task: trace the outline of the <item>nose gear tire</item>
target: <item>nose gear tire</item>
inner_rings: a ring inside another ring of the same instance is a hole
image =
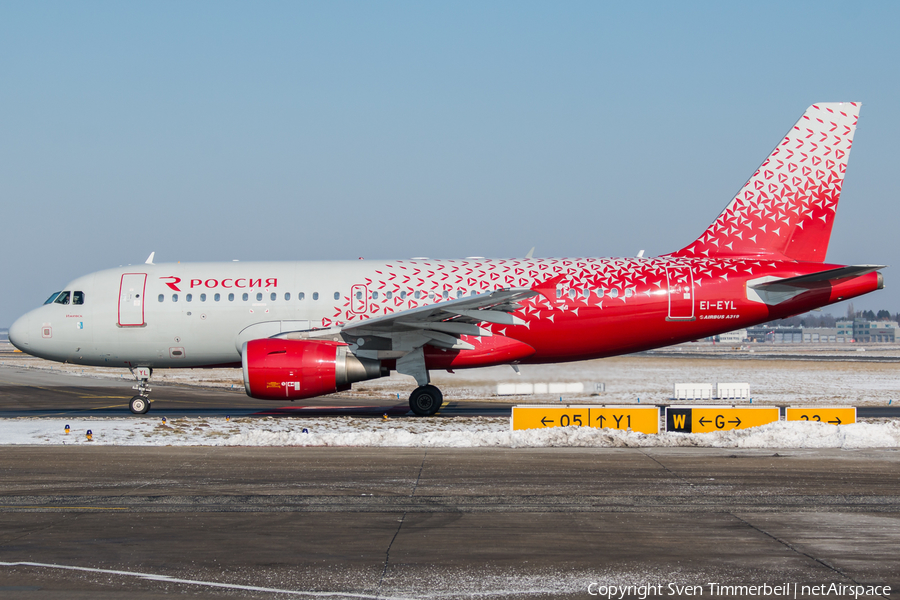
[[[129,406],[132,413],[137,414],[146,414],[150,408],[150,404],[149,399],[143,396],[138,395],[133,397],[130,401],[130,405]]]

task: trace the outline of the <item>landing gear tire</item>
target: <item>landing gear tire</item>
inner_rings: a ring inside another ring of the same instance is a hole
[[[437,413],[441,407],[443,402],[443,397],[441,391],[436,387],[432,385],[425,385],[415,389],[410,396],[409,401],[410,409],[418,416],[431,416]]]
[[[130,401],[130,409],[132,413],[137,414],[145,414],[149,411],[150,405],[149,399],[146,397],[138,395],[133,397]]]

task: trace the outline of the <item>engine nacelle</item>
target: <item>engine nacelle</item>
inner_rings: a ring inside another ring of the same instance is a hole
[[[381,377],[389,374],[388,368],[381,366],[380,361],[358,358],[351,353],[347,345],[339,342],[310,340],[289,340],[274,338],[267,338],[249,341],[243,346],[242,361],[244,383],[247,394],[253,398],[277,400],[287,399],[291,400],[309,398],[348,389],[352,383]]]

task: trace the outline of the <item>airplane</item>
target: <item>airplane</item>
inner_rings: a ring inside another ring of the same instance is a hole
[[[105,270],[77,278],[12,324],[8,338],[19,350],[41,358],[73,364],[130,369],[136,380],[129,410],[139,415],[149,411],[150,378],[154,369],[241,367],[246,393],[253,398],[292,401],[348,390],[352,384],[385,376],[394,371],[414,378],[417,385],[409,397],[410,410],[421,417],[437,414],[444,400],[441,391],[431,383],[429,371],[597,359],[663,347],[795,315],[883,288],[882,265],[844,265],[824,263],[861,103],[846,102],[811,105],[718,217],[698,238],[677,252],[649,258],[543,258],[295,262],[247,262],[154,264],[152,253],[145,264]]]

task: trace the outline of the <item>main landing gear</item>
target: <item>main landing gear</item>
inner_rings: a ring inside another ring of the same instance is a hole
[[[410,409],[418,416],[431,416],[437,413],[441,407],[443,402],[443,397],[441,391],[435,386],[428,384],[415,389],[410,396],[409,401]]]
[[[146,367],[131,368],[131,370],[138,382],[132,389],[137,390],[139,394],[132,397],[129,404],[130,411],[135,414],[146,414],[150,408],[149,394],[151,390],[149,386],[149,380],[153,369]]]

